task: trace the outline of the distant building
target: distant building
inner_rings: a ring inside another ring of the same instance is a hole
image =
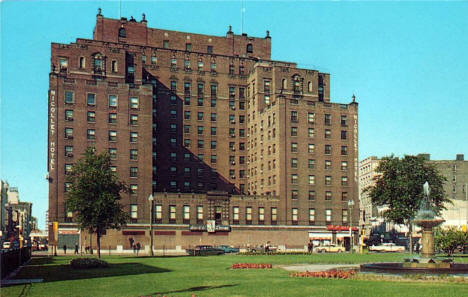
[[[0,241],[2,241],[3,240],[6,233],[6,226],[8,223],[8,219],[6,209],[5,207],[8,202],[8,191],[9,185],[6,181],[0,180],[0,187],[1,185],[0,192]]]
[[[378,218],[378,209],[372,202],[368,194],[363,192],[366,188],[375,184],[373,179],[377,174],[376,169],[380,163],[380,159],[375,156],[370,157],[366,158],[359,163],[359,189],[360,211],[360,226],[365,228],[365,234],[369,235],[371,229],[373,225],[377,222]]]

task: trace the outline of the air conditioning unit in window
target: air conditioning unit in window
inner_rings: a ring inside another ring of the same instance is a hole
[[[73,139],[73,136],[72,135],[68,135],[64,138],[69,139]]]
[[[66,155],[65,153],[66,157],[73,157],[73,153],[66,153]]]
[[[231,124],[235,124],[236,123],[235,120],[231,120],[230,122]]]
[[[235,175],[231,175],[231,179],[235,179],[237,177]]]
[[[68,121],[73,121],[73,118],[71,117],[66,117],[65,120]]]
[[[232,147],[231,149],[232,151],[236,151],[235,147]]]
[[[235,110],[237,109],[233,106],[232,105],[231,110]]]
[[[232,160],[231,165],[235,165],[236,163],[237,162],[233,161]]]
[[[235,136],[235,134],[230,134],[230,137],[234,138]]]

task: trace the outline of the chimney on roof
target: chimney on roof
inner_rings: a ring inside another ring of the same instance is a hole
[[[266,37],[264,38],[269,39],[271,38],[270,33],[270,32],[268,29],[266,32]]]
[[[141,23],[147,23],[146,17],[145,13],[142,13],[142,18]]]
[[[464,154],[457,154],[456,156],[456,160],[459,161],[464,161]]]

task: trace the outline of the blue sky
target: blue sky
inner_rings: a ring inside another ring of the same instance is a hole
[[[244,31],[253,36],[264,37],[267,29],[272,37],[272,59],[297,62],[300,67],[317,69],[331,74],[331,97],[334,102],[349,103],[353,92],[359,103],[359,159],[374,155],[431,153],[432,159],[454,159],[456,153],[468,153],[468,1],[424,2],[386,1],[298,1],[290,2],[245,0]],[[119,1],[5,1],[0,3],[1,15],[1,125],[0,178],[19,188],[21,200],[33,202],[33,212],[43,229],[48,201],[48,186],[44,177],[46,173],[48,72],[50,68],[50,42],[71,43],[77,38],[92,38],[97,8],[101,6],[104,17],[119,18]],[[241,1],[188,1],[122,1],[122,16],[140,18],[142,12],[146,13],[149,27],[224,36],[230,24],[237,35],[241,33]]]

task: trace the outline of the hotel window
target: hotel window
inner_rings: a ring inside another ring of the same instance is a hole
[[[130,97],[130,108],[133,109],[138,109],[139,107],[139,98],[137,97]]]
[[[346,130],[342,130],[341,133],[341,138],[342,140],[346,140],[347,138],[347,131]]]
[[[163,48],[167,49],[168,47],[169,49],[169,40],[163,40]]]
[[[292,208],[292,219],[293,223],[297,223],[298,221],[298,208]]]
[[[133,125],[137,125],[138,123],[138,115],[130,115],[130,124]],[[115,117],[116,119],[116,115],[115,113]]]
[[[73,121],[74,119],[73,114],[73,110],[65,110],[65,120],[68,121]]]
[[[177,154],[178,153],[172,152],[170,154],[170,160],[173,161],[177,161]]]
[[[151,58],[151,62],[152,64],[156,64],[157,62],[157,56],[153,55]]]
[[[176,206],[174,205],[170,205],[169,208],[169,220],[172,220],[170,221],[176,220]]]
[[[346,209],[342,209],[342,220],[343,224],[347,224],[348,222],[348,210]]]
[[[73,146],[65,146],[65,156],[69,157],[73,157]]]
[[[296,158],[292,158],[291,161],[291,168],[297,168],[298,166],[298,159]]]
[[[87,96],[87,105],[95,105],[96,103],[96,95],[92,93],[88,93]]]
[[[347,125],[347,116],[345,115],[341,115],[341,126],[346,127]]]
[[[190,147],[191,141],[190,139],[184,139],[184,147]]]
[[[311,201],[315,200],[316,194],[315,190],[309,190],[308,195],[308,200],[313,200]]]
[[[264,222],[265,218],[265,211],[264,207],[259,207],[258,212],[258,221],[262,223]]]
[[[60,71],[66,71],[68,66],[68,59],[66,58],[59,58],[59,65]]]
[[[211,149],[216,149],[217,145],[217,142],[215,141],[211,141]]]
[[[276,207],[272,207],[271,210],[271,221],[272,223],[276,223],[277,221],[277,209]]]
[[[155,206],[155,219],[157,220],[161,220],[162,218],[162,205],[158,205],[160,204],[156,205]]]
[[[348,193],[346,192],[342,192],[341,195],[341,200],[343,201],[347,201],[348,197]]]
[[[172,123],[171,122],[169,131],[172,132],[177,132],[177,124]]]
[[[65,138],[69,139],[73,139],[73,128],[65,128]]]
[[[325,133],[324,137],[327,139],[331,138],[331,130],[329,129],[325,129]]]
[[[190,95],[191,91],[191,83],[189,82],[184,82],[184,94],[189,95]]]
[[[308,123],[313,124],[314,124],[315,120],[315,113],[311,112],[309,112],[308,115]]]
[[[129,188],[130,190],[130,194],[135,195],[138,193],[138,185],[136,184],[131,184]]]
[[[117,170],[117,167],[115,166],[110,166],[110,169],[113,174],[116,174]]]
[[[217,131],[216,127],[211,127],[211,135],[213,136],[217,134]]]
[[[217,156],[215,155],[211,155],[210,158],[210,162],[212,163],[216,163],[217,161]]]
[[[332,200],[332,192],[330,191],[326,191],[325,194],[325,200]]]
[[[290,116],[291,123],[292,122],[298,122],[298,112],[296,111],[291,111]]]
[[[325,169],[330,170],[328,169],[332,169],[331,168],[332,163],[331,160],[325,160]]]
[[[67,192],[69,191],[72,185],[70,182],[65,182],[64,185],[64,191]]]
[[[197,115],[197,120],[203,120],[204,114],[203,112],[198,112]]]
[[[325,148],[324,153],[328,155],[331,154],[331,145],[325,145]]]
[[[185,59],[184,62],[184,68],[185,70],[189,70],[189,72],[191,68],[190,64],[190,60],[189,59]]]
[[[177,64],[177,59],[175,58],[171,58],[170,62],[170,66],[172,69],[176,68]]]
[[[137,142],[138,138],[138,132],[130,132],[130,142],[135,143]]]
[[[203,206],[199,206],[201,205],[197,206],[197,219],[198,221],[202,221],[203,219]]]
[[[130,177],[138,177],[138,167],[130,167]]]
[[[130,207],[130,217],[132,220],[136,220],[138,217],[138,205],[136,204],[131,204]]]
[[[117,131],[109,131],[108,134],[108,140],[111,141],[116,141],[117,139]]]
[[[246,207],[246,221],[251,222],[252,220],[252,207],[248,206],[250,207]]]
[[[87,132],[87,139],[90,140],[94,140],[95,138],[95,129],[88,129]]]
[[[175,137],[171,137],[170,140],[170,144],[173,148],[174,147],[177,145],[177,139]]]
[[[108,152],[110,156],[111,160],[115,160],[117,157],[117,149],[115,148],[110,148],[109,147]]]
[[[332,179],[331,176],[325,176],[325,185],[331,185],[332,181],[330,180]]]
[[[310,169],[314,169],[315,167],[315,160],[313,159],[308,159],[308,168]]]
[[[186,220],[190,220],[190,206],[186,205],[184,205],[183,208],[183,219]]]
[[[87,121],[91,123],[94,123],[95,121],[95,116],[96,116],[94,111],[88,111],[87,114]]]
[[[347,155],[348,152],[347,147],[348,146],[341,146],[341,155]]]
[[[170,87],[171,91],[174,91],[175,92],[177,88],[177,82],[175,81],[171,81],[170,83]]]
[[[200,148],[204,148],[204,140],[198,140],[197,143],[197,147]]]
[[[65,164],[65,174],[67,175],[71,174],[72,170],[72,164]]]
[[[198,70],[200,71],[204,70],[203,69],[204,64],[202,60],[200,59],[198,62],[197,67],[198,65]]]
[[[122,38],[125,38],[126,36],[126,32],[125,28],[120,28],[118,32],[118,36]]]
[[[325,212],[325,218],[327,223],[331,222],[332,218],[332,210],[330,209],[326,209]]]
[[[203,126],[199,126],[198,125],[197,130],[198,135],[203,135],[204,129],[204,127]]]
[[[109,113],[108,118],[108,123],[114,124],[117,123],[117,114],[115,113]]]
[[[309,211],[309,223],[312,223],[312,225],[315,221],[315,210],[314,208],[310,208]]]
[[[233,221],[234,221],[238,222],[239,220],[239,208],[238,206],[234,206],[233,209]]]
[[[184,111],[184,118],[185,120],[189,120],[191,116],[191,115],[190,111]]]
[[[175,166],[170,166],[170,168],[169,168],[171,173],[176,173],[177,171],[177,167]]]
[[[210,87],[211,93],[211,97],[214,97],[214,99],[217,95],[217,85],[215,84],[211,84]]]
[[[293,184],[297,184],[298,182],[298,175],[296,174],[291,174],[291,183]]]
[[[203,106],[204,104],[204,99],[202,98],[198,98],[197,101],[197,105],[199,106]]]
[[[309,183],[308,181],[309,185],[315,185],[315,176],[313,175],[309,175]]]
[[[315,151],[315,145],[311,143],[309,143],[308,150],[309,153],[314,153]]]
[[[346,176],[342,176],[341,179],[341,185],[344,186],[348,186],[348,177]]]
[[[65,91],[65,103],[68,104],[73,104],[74,102],[74,93],[71,91]]]
[[[324,124],[327,126],[331,125],[331,115],[329,114],[325,114],[324,120]]]
[[[209,45],[208,47],[207,45],[207,53],[211,54],[212,52],[213,54],[213,46]]]
[[[138,160],[138,150],[136,149],[131,149],[130,152],[130,160]]]
[[[342,161],[341,164],[341,170],[346,171],[348,166],[348,162],[346,161]]]
[[[117,61],[113,60],[111,63],[111,70],[114,74],[115,73],[118,71],[118,65]]]
[[[108,106],[111,107],[117,107],[118,103],[118,97],[115,95],[109,95],[108,98]]]
[[[298,144],[296,143],[291,143],[291,152],[297,152],[298,148]]]
[[[291,136],[297,136],[297,131],[298,131],[297,127],[291,127],[291,131],[290,132]]]
[[[298,199],[299,194],[298,191],[299,190],[291,190],[291,199]]]
[[[308,128],[308,137],[313,138],[315,136],[315,132],[314,128]]]

